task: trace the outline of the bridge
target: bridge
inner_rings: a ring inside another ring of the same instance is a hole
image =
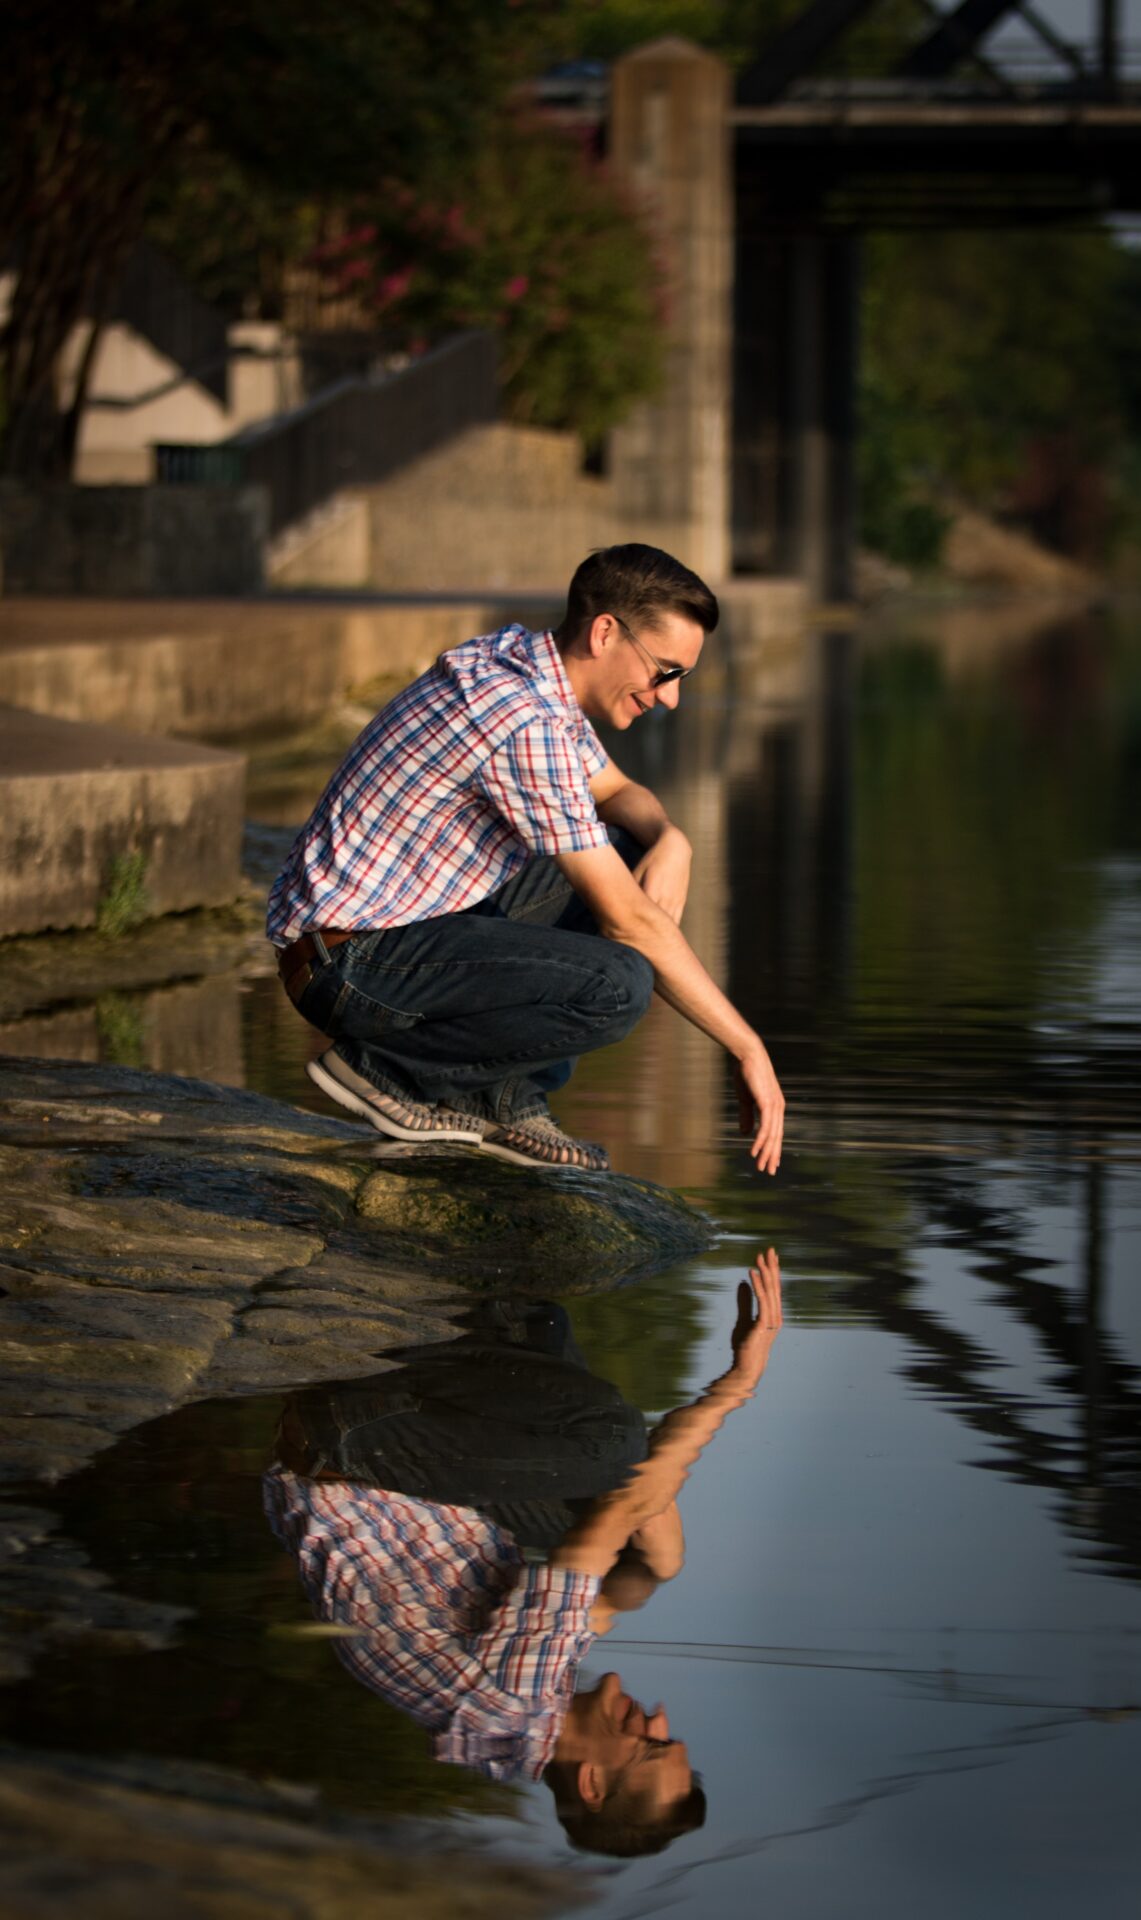
[[[1089,0],[1090,40],[1068,42],[1029,0],[965,0],[946,13],[929,4],[927,27],[880,73],[838,71],[840,44],[882,7],[882,0],[814,0],[741,72],[731,113],[736,169],[732,559],[737,571],[797,573],[824,599],[848,598],[855,543],[854,459],[860,235],[889,228],[969,228],[1091,224],[1141,209],[1141,51],[1122,39],[1120,0]],[[1012,22],[1022,28],[1022,47],[1007,45]]]

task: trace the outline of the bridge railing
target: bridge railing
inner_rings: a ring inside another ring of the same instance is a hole
[[[473,332],[456,336],[400,370],[339,380],[298,408],[247,427],[224,442],[207,445],[163,443],[154,447],[156,481],[163,485],[261,485],[269,495],[269,531],[271,536],[294,524],[342,489],[377,483],[467,428],[495,420],[498,410],[497,353],[490,334]]]
[[[791,81],[783,98],[783,104],[841,102],[883,103],[937,101],[944,104],[1013,101],[1027,103],[1059,101],[1100,102],[1124,97],[1132,103],[1141,98],[1141,40],[1118,43],[1113,84],[1108,86],[1101,68],[1101,51],[1099,43],[1064,42],[1072,60],[1030,40],[1008,44],[999,36],[978,49],[978,64],[973,70],[966,62],[952,74],[931,78],[901,75],[810,75]]]

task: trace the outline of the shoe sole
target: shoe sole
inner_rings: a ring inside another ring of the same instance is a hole
[[[436,1142],[480,1146],[483,1133],[458,1126],[447,1128],[410,1128],[382,1112],[366,1099],[345,1086],[326,1070],[318,1058],[306,1063],[306,1072],[311,1081],[334,1102],[363,1118],[377,1130],[391,1137],[407,1142],[425,1144]]]

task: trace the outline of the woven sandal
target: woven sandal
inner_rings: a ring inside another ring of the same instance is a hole
[[[569,1166],[591,1171],[610,1171],[610,1159],[604,1147],[575,1139],[558,1126],[549,1115],[536,1115],[517,1122],[487,1125],[483,1134],[483,1149],[496,1157],[522,1165]]]
[[[368,1121],[376,1130],[400,1140],[426,1144],[432,1142],[480,1145],[485,1123],[442,1106],[382,1092],[354,1071],[333,1047],[307,1065],[306,1072],[316,1086],[338,1104]]]

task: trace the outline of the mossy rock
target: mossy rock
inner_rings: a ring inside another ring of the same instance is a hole
[[[712,1243],[711,1223],[679,1197],[656,1185],[615,1174],[519,1167],[470,1151],[428,1155],[418,1151],[404,1158],[394,1157],[363,1180],[356,1199],[357,1214],[385,1229],[385,1260],[404,1259],[426,1271],[444,1272],[462,1284],[544,1295],[589,1291],[663,1266]]]
[[[369,1129],[299,1111],[248,1092],[116,1066],[6,1059],[0,1066],[0,1402],[0,1478],[31,1479],[68,1473],[130,1426],[198,1397],[296,1386],[369,1372],[392,1347],[450,1337],[471,1293],[505,1292],[546,1297],[600,1290],[665,1266],[712,1243],[711,1224],[676,1195],[621,1175],[507,1165],[472,1148],[435,1149],[381,1143]]]

